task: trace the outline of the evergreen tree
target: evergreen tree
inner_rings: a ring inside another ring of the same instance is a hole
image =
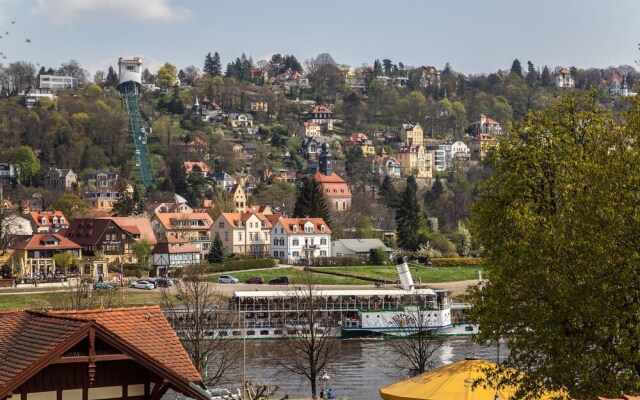
[[[373,73],[374,77],[377,76],[382,75],[383,72],[382,65],[379,59],[376,59],[374,62],[373,69]]]
[[[381,183],[379,188],[378,195],[380,196],[381,202],[385,207],[391,208],[395,208],[398,201],[398,194],[395,188],[389,175],[385,175]]]
[[[415,188],[407,178],[407,183],[401,193],[396,208],[396,213],[395,218],[397,226],[397,236],[398,244],[401,248],[412,251],[417,250],[420,244],[420,237],[419,232],[421,225],[423,219]]]
[[[533,87],[536,85],[539,78],[538,73],[534,67],[533,63],[530,61],[528,61],[528,71],[526,77],[527,84],[531,87]]]
[[[212,56],[210,51],[205,57],[204,65],[203,67],[203,71],[207,74],[211,76],[214,76],[215,70],[213,57]]]
[[[540,78],[542,87],[549,87],[551,83],[551,77],[549,69],[546,65],[543,68]]]
[[[512,64],[510,71],[510,73],[514,74],[520,77],[522,77],[522,66],[519,60],[517,59],[515,59]]]
[[[225,259],[225,249],[222,241],[218,232],[217,231],[213,242],[207,257],[208,262],[214,264],[222,264]]]
[[[298,218],[322,218],[328,226],[331,224],[330,210],[327,201],[326,197],[319,182],[311,177],[304,177],[302,185],[299,189],[293,212],[293,217]]]
[[[186,170],[183,163],[177,158],[173,158],[169,163],[169,177],[171,180],[175,189],[176,194],[184,197],[188,197],[188,188],[187,175]]]
[[[104,82],[104,86],[107,87],[116,87],[119,83],[119,79],[117,74],[112,66],[109,66],[109,68],[106,76]]]
[[[415,176],[411,175],[408,178],[407,176],[406,183],[407,185],[411,186],[412,189],[416,194],[418,189],[416,178],[415,180]]]
[[[444,189],[443,185],[440,179],[436,179],[434,183],[430,189],[425,193],[424,198],[425,205],[429,205],[434,202],[438,200],[443,193]]]
[[[130,216],[135,214],[137,206],[136,202],[132,196],[127,189],[127,185],[125,183],[119,193],[119,199],[114,203],[113,207],[113,211],[117,216],[121,217],[125,217]]]
[[[219,54],[218,52],[214,52],[213,59],[213,65],[212,72],[213,72],[212,76],[221,76],[222,74],[222,67]]]

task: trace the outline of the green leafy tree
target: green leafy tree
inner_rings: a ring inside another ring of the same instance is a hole
[[[420,242],[420,236],[419,232],[421,224],[423,220],[422,213],[417,197],[416,191],[416,187],[410,182],[408,178],[404,188],[400,194],[398,202],[396,206],[396,213],[395,218],[397,226],[397,237],[398,245],[404,249],[413,251],[418,249]]]
[[[122,216],[122,217],[134,215],[136,211],[137,206],[136,201],[125,185],[120,191],[118,200],[114,203],[113,208],[113,212],[118,216]]]
[[[76,218],[82,216],[82,214],[89,210],[88,204],[76,194],[66,194],[59,198],[55,205],[55,209],[60,211],[66,216],[69,221],[71,221]]]
[[[207,259],[209,263],[216,264],[220,264],[224,263],[225,257],[225,249],[222,241],[217,231],[208,255]]]
[[[482,328],[477,340],[485,341],[508,337],[510,352],[505,363],[524,373],[519,394],[537,395],[539,389],[566,389],[570,398],[608,397],[640,391],[639,349],[640,345],[640,268],[638,224],[640,220],[637,196],[640,190],[637,168],[640,162],[640,147],[630,144],[640,142],[640,102],[636,99],[630,101],[628,110],[618,120],[597,104],[595,92],[563,95],[551,108],[530,114],[503,137],[491,163],[493,173],[480,189],[480,200],[474,207],[474,228],[485,250],[489,280],[472,293],[473,315]]]
[[[153,248],[152,244],[146,240],[143,239],[133,244],[132,249],[133,253],[138,261],[137,266],[138,272],[148,272],[150,268],[150,260],[151,252]]]
[[[371,249],[370,250],[369,259],[369,263],[372,265],[382,265],[386,264],[389,260],[387,254],[387,253],[384,248],[373,248]]]
[[[299,189],[293,212],[293,217],[298,218],[322,218],[329,226],[331,223],[331,218],[329,206],[325,195],[319,182],[310,177],[304,177],[302,185]]]
[[[19,179],[22,184],[30,186],[33,179],[40,170],[40,162],[36,157],[31,147],[23,145],[18,147],[13,154],[12,161],[19,166]]]
[[[65,273],[69,270],[74,261],[73,255],[69,252],[60,252],[53,255],[53,260],[57,269],[59,269]]]
[[[165,63],[162,67],[160,67],[157,73],[157,82],[159,86],[164,88],[174,86],[176,82],[177,72],[176,67],[169,63]]]

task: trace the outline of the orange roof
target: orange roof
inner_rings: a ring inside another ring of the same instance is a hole
[[[270,219],[263,214],[259,212],[251,212],[239,213],[221,213],[221,216],[232,226],[237,227],[237,222],[242,221],[240,222],[245,222],[254,215],[262,222],[267,224],[266,228],[271,228],[272,226]]]
[[[175,332],[166,319],[159,306],[128,307],[109,309],[86,310],[72,311],[49,311],[50,314],[59,315],[85,321],[93,320],[115,334],[141,351],[147,356],[176,373],[190,382],[202,381],[202,379],[190,359]]]
[[[330,175],[325,175],[318,171],[316,171],[312,176],[313,179],[321,183],[321,184],[330,183],[347,183],[340,176],[335,173],[333,173]]]
[[[345,138],[345,143],[362,143],[367,142],[370,140],[369,139],[365,134],[361,133],[353,133],[351,136],[346,139]]]
[[[200,250],[190,244],[188,240],[182,238],[172,237],[170,236],[159,239],[158,242],[154,247],[151,254],[169,254],[192,253],[200,253]]]
[[[83,248],[81,246],[69,239],[57,233],[41,233],[39,234],[34,234],[30,236],[21,236],[17,237],[12,246],[13,249],[30,250],[78,250]],[[44,243],[47,241],[56,241],[58,245],[48,245]]]
[[[187,173],[192,172],[194,166],[197,166],[201,171],[206,173],[211,172],[211,170],[206,163],[202,162],[192,162],[186,161],[183,163]]]
[[[61,211],[43,211],[39,212],[30,212],[29,214],[32,220],[36,225],[41,226],[49,226],[53,224],[52,220],[55,216],[59,221],[61,218],[65,218],[65,223],[69,223],[68,222],[65,217]],[[42,223],[43,216],[46,220],[46,223]]]
[[[318,113],[333,114],[333,113],[330,109],[325,106],[321,105],[316,105],[310,113],[314,114]]]
[[[284,228],[287,233],[294,235],[293,227],[297,226],[298,232],[294,234],[296,234],[304,234],[304,225],[310,221],[314,226],[314,233],[321,233],[321,226],[325,226],[325,233],[331,233],[331,230],[322,218],[280,218],[278,221]]]
[[[318,124],[314,122],[310,121],[308,122],[304,122],[302,125],[305,127],[318,126],[319,128],[319,124]]]
[[[212,225],[213,221],[210,215],[206,213],[156,213],[155,216],[158,220],[164,227],[166,229],[170,230],[174,229],[189,230],[198,230],[207,229]],[[204,221],[204,226],[182,226],[178,227],[174,226],[173,222],[171,222],[175,220],[200,220]]]
[[[148,241],[151,244],[155,244],[157,241],[150,221],[145,217],[110,217],[105,219],[111,219],[119,226],[124,230],[132,234],[139,234],[141,239]]]

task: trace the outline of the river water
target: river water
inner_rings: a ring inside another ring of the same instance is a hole
[[[397,369],[389,340],[377,339],[350,339],[337,341],[339,357],[326,371],[331,378],[329,384],[338,398],[354,400],[367,400],[380,399],[379,392],[380,388],[408,377],[407,373]],[[296,376],[287,375],[271,366],[268,355],[272,347],[285,343],[278,340],[252,340],[247,347],[245,374],[248,380],[272,386],[279,385],[280,388],[273,398],[280,399],[286,394],[293,398],[310,398],[310,386],[307,380],[303,380]],[[493,361],[497,361],[498,351],[496,345],[482,346],[473,342],[469,336],[436,339],[442,341],[442,345],[436,354],[434,361],[438,367],[472,356]],[[242,371],[239,371],[236,377],[230,378],[238,382],[235,386],[239,387],[242,380]],[[506,355],[506,345],[502,344],[500,348],[501,358]]]

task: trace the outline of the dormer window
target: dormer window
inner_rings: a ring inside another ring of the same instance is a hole
[[[63,217],[60,217],[60,224],[64,224],[65,222]]]
[[[47,223],[47,221],[45,217],[42,217],[41,220],[41,224],[43,224],[43,225]]]
[[[321,225],[321,232],[324,233],[325,231],[325,225]]]
[[[57,217],[53,217],[52,219],[52,223],[54,224],[58,224],[58,219]]]
[[[293,228],[293,232],[296,233],[298,232],[298,230],[297,226],[294,225]]]

